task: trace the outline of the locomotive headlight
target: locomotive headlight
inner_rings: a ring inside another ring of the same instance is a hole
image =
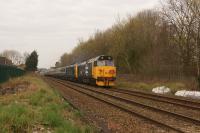
[[[115,70],[110,70],[109,73],[111,74],[115,74]]]

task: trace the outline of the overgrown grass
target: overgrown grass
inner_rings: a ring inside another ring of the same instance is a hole
[[[32,94],[30,97],[29,103],[34,106],[39,106],[43,105],[47,103],[49,103],[56,99],[56,96],[47,92],[45,89],[40,89],[40,90]]]
[[[63,100],[57,92],[48,85],[40,78],[36,76],[31,75],[28,75],[9,81],[11,83],[6,83],[2,86],[13,84],[12,85],[17,83],[26,81],[31,83],[29,89],[25,92],[20,93],[16,95],[12,95],[0,96],[0,128],[1,128],[0,132],[4,133],[19,132],[21,133],[26,132],[31,132],[35,131],[35,127],[39,126],[43,126],[46,131],[50,129],[52,132],[61,133],[86,133],[95,132],[95,129],[82,122],[81,118],[83,114],[79,111],[72,108],[67,102]]]
[[[178,90],[182,89],[186,89],[186,85],[184,83],[178,82],[152,82],[148,83],[144,82],[139,82],[123,81],[119,81],[118,80],[117,85],[118,88],[133,89],[141,90],[150,91],[154,88],[156,87],[163,86],[169,87],[171,89],[172,93],[174,93]]]
[[[12,103],[12,104],[5,106],[1,106],[0,111],[0,127],[2,132],[11,132],[9,131],[18,132],[24,132],[28,130],[33,123],[34,121],[34,114],[30,109],[25,106],[21,104]]]
[[[57,127],[61,125],[62,123],[63,125],[64,120],[62,115],[61,114],[59,110],[60,110],[60,107],[57,105],[50,104],[52,105],[45,106],[42,111],[42,120],[45,124],[50,126],[53,127]]]

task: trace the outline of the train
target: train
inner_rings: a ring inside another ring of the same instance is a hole
[[[95,57],[80,63],[78,63],[71,65],[63,67],[55,68],[48,71],[45,75],[46,76],[48,76],[62,79],[66,80],[71,81],[82,83],[94,85],[102,87],[111,87],[115,86],[116,76],[116,66],[114,65],[114,61],[112,56],[105,55],[101,55],[96,57]]]

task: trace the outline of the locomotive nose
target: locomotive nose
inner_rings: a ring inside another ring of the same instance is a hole
[[[104,76],[107,77],[111,77],[117,72],[115,70],[111,68],[106,68],[108,69],[104,69]]]
[[[99,67],[97,73],[98,71],[98,76],[96,77],[114,77],[116,74],[116,69],[113,67],[109,66],[105,66],[103,67]]]

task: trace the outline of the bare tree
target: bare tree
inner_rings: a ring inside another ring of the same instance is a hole
[[[59,65],[62,66],[71,65],[72,63],[72,58],[71,54],[65,53],[61,56]]]
[[[192,34],[193,36],[194,43],[195,45],[194,60],[196,64],[197,75],[198,79],[197,77],[199,84],[199,89],[200,87],[200,1],[198,0],[191,0],[190,3],[191,7],[190,5],[190,9],[192,13],[195,17],[195,21]]]
[[[27,58],[28,58],[30,54],[28,52],[24,52],[23,55],[23,63],[24,65]]]
[[[3,56],[11,60],[13,64],[18,65],[22,64],[24,61],[23,57],[18,51],[12,50],[6,50],[2,52],[2,56]]]
[[[177,51],[177,53],[181,58],[182,63],[183,65],[183,69],[186,75],[190,74],[191,73],[191,69],[192,61],[194,54],[195,44],[193,38],[193,33],[195,25],[196,20],[196,16],[193,11],[192,9],[194,5],[197,6],[193,2],[197,0],[168,0],[167,2],[163,4],[162,13],[162,15],[165,21],[167,21],[171,28],[171,43],[179,46],[179,50],[181,51]]]

